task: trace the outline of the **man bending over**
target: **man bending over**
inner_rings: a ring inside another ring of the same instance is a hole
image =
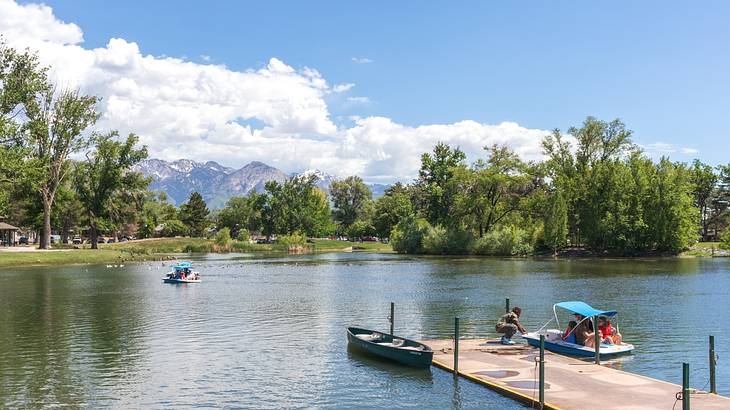
[[[515,335],[517,331],[521,332],[522,334],[527,333],[526,329],[520,324],[519,319],[522,310],[518,307],[514,307],[511,312],[504,314],[498,321],[494,329],[499,333],[504,334],[500,340],[503,345],[511,345],[515,343],[510,339]]]

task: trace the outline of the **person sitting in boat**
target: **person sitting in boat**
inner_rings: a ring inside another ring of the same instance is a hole
[[[616,329],[612,327],[610,320],[605,316],[599,316],[598,322],[599,324],[599,330],[601,333],[602,343],[607,344],[620,344],[622,339],[620,334]]]
[[[594,333],[592,324],[590,320],[586,320],[585,316],[579,314],[575,314],[577,325],[574,330],[576,344],[583,345],[587,347],[594,347],[595,343],[594,338]]]
[[[495,327],[496,332],[504,334],[503,335],[500,342],[505,345],[511,345],[515,343],[511,339],[516,333],[518,331],[524,334],[528,331],[520,324],[519,319],[522,310],[518,307],[514,307],[511,312],[506,313],[499,319]]]
[[[576,344],[576,339],[575,332],[574,330],[578,322],[574,321],[570,321],[562,337],[563,340],[569,343]]]

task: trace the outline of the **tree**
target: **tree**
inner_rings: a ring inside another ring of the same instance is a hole
[[[268,182],[265,186],[265,196],[261,204],[261,210],[264,232],[269,238],[275,233],[281,233],[291,235],[298,232],[311,236],[319,236],[329,232],[333,229],[330,217],[330,209],[326,194],[315,186],[316,182],[316,176],[312,175],[291,178],[282,184],[275,181]]]
[[[466,156],[459,148],[453,149],[440,141],[434,148],[433,153],[424,153],[421,158],[421,167],[419,171],[419,177],[416,184],[420,192],[418,196],[419,206],[423,208],[426,218],[432,225],[447,223],[453,204],[454,191],[450,188],[449,183],[454,173],[454,169],[464,163]]]
[[[710,222],[712,219],[712,201],[716,188],[719,179],[713,167],[703,163],[697,159],[692,162],[691,173],[691,180],[693,187],[694,206],[698,208],[700,217],[701,233],[703,241],[708,241],[708,230]]]
[[[93,96],[84,96],[74,91],[64,91],[57,94],[50,88],[37,94],[26,106],[29,128],[28,137],[26,141],[30,156],[28,165],[35,188],[39,194],[43,207],[44,224],[40,241],[40,248],[45,249],[50,247],[51,224],[51,214],[57,190],[70,171],[68,156],[86,147],[87,141],[83,134],[86,129],[97,121],[99,115],[95,109],[97,98]]]
[[[93,135],[91,139],[94,150],[87,153],[86,160],[79,163],[75,175],[75,187],[80,199],[83,204],[87,214],[90,230],[91,249],[97,249],[99,227],[101,223],[111,223],[114,218],[113,210],[120,211],[114,202],[114,198],[127,194],[134,190],[144,190],[148,184],[139,182],[140,175],[129,171],[131,167],[146,158],[148,154],[146,147],[135,149],[139,139],[136,135],[130,134],[123,143],[115,140],[119,133],[115,131],[102,135]]]
[[[205,202],[201,195],[197,192],[193,191],[190,195],[187,202],[180,207],[180,220],[187,226],[189,233],[192,237],[200,237],[204,236],[208,227],[208,219],[209,211]]]
[[[261,225],[261,209],[258,205],[260,202],[260,194],[254,192],[246,197],[231,197],[224,208],[219,212],[216,218],[218,228],[220,229],[225,227],[229,228],[233,237],[238,237],[240,231],[258,231]]]
[[[373,218],[373,224],[377,235],[381,238],[386,238],[390,237],[391,232],[394,226],[404,218],[413,214],[413,207],[409,197],[403,190],[389,188],[384,195],[376,200]]]
[[[462,165],[452,169],[453,175],[450,185],[454,195],[454,214],[469,221],[477,230],[480,238],[513,213],[521,209],[523,199],[530,195],[536,188],[536,182],[533,177],[534,173],[530,166],[522,161],[515,153],[505,146],[495,146],[485,148],[489,155],[487,161],[481,160],[477,161],[471,170]]]
[[[341,181],[333,181],[330,186],[330,196],[331,194],[334,210],[334,218],[346,230],[361,216],[367,204],[371,199],[372,195],[370,190],[360,177],[355,176],[351,176]]]
[[[552,249],[555,254],[559,248],[565,246],[567,235],[567,206],[560,190],[556,190],[549,198],[548,208],[545,216],[544,225],[544,235],[545,243]]]

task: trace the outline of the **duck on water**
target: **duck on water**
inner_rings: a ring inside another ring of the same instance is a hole
[[[163,278],[163,283],[197,283],[201,282],[200,273],[194,270],[193,270],[191,262],[181,262],[177,264],[172,266],[172,270],[166,274]]]

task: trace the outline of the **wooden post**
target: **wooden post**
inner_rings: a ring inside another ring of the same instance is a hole
[[[710,393],[717,394],[716,383],[716,357],[714,343],[714,336],[710,334],[709,339],[709,361],[710,383]]]
[[[539,367],[539,395],[540,409],[544,408],[545,399],[544,395],[545,395],[544,387],[545,383],[545,370],[544,349],[545,335],[541,334],[540,337],[540,344]]]
[[[454,327],[454,377],[458,379],[458,373],[459,339],[459,318],[455,316]]]
[[[394,333],[394,302],[391,302],[390,305],[390,314],[389,318],[390,324],[390,334],[393,335]]]
[[[690,399],[689,376],[689,363],[683,363],[683,375],[682,398],[682,410],[690,410]]]
[[[598,324],[598,316],[594,316],[593,319],[594,334],[595,352],[595,364],[600,365],[600,346],[601,342],[599,333]]]
[[[505,307],[506,313],[509,313],[510,311],[510,300],[511,299],[507,298],[506,299]]]

